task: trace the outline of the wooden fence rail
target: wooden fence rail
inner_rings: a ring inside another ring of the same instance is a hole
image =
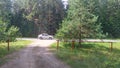
[[[110,40],[102,40],[96,39],[98,40],[80,40],[82,41],[76,40],[57,40],[57,47],[55,48],[59,49],[59,42],[61,41],[65,42],[63,41],[67,42],[71,42],[72,48],[71,46],[72,50],[75,48],[75,42],[87,42],[100,43],[110,43],[110,51],[114,50],[113,49],[113,43],[118,42],[120,42],[120,41]]]

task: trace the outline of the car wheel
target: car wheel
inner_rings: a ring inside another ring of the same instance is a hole
[[[53,40],[51,39],[53,38],[49,37],[50,40]]]
[[[39,39],[43,39],[41,36]]]

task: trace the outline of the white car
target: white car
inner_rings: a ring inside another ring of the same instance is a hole
[[[53,39],[53,36],[51,35],[46,34],[48,33],[43,33],[38,35],[38,39]]]

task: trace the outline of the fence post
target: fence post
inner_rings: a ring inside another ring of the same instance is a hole
[[[74,45],[75,41],[73,39],[72,42],[72,51],[75,47],[75,43]]]
[[[7,50],[8,48],[8,52],[10,50],[9,43],[9,38],[7,41],[8,45]]]
[[[58,51],[59,45],[59,40],[57,40],[57,47],[56,47]]]
[[[110,42],[110,51],[112,51],[113,47],[113,42]]]

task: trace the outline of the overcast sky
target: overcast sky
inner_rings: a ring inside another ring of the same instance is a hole
[[[68,1],[69,0],[62,0],[64,5],[64,8],[67,9]]]

